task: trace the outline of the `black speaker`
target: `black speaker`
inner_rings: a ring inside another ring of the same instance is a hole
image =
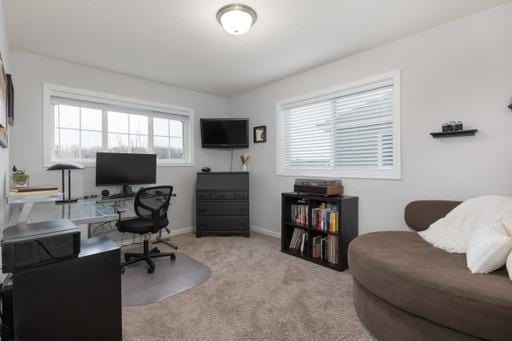
[[[105,189],[104,188],[101,193],[103,197],[106,197],[110,195],[110,194],[109,190]]]

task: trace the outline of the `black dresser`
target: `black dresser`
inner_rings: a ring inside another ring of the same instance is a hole
[[[237,234],[249,237],[250,233],[249,222],[249,172],[210,172],[210,173],[197,173],[196,196],[196,236],[201,237],[210,234],[224,235]]]

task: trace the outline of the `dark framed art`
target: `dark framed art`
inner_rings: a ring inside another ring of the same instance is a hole
[[[8,87],[8,83],[4,67],[4,61],[0,53],[0,146],[4,148],[8,148],[8,110],[7,105]]]
[[[266,130],[266,126],[257,126],[259,127],[254,127],[253,130],[254,143],[261,143],[266,142],[267,138]]]
[[[14,122],[14,88],[11,74],[7,74],[7,110],[8,124],[13,126]]]

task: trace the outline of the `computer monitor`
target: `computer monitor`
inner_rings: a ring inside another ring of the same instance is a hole
[[[156,184],[156,154],[115,153],[98,152],[96,156],[96,186],[123,185],[123,194],[129,190],[129,185]]]

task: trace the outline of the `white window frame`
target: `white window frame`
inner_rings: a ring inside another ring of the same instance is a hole
[[[276,175],[280,176],[295,177],[299,176],[304,177],[324,177],[378,179],[401,180],[401,70],[397,70],[378,75],[350,83],[314,92],[304,95],[276,102],[276,134],[277,138],[276,149]],[[289,104],[330,95],[334,93],[347,92],[349,95],[353,90],[362,91],[365,87],[372,88],[373,84],[391,79],[393,83],[393,137],[394,159],[394,168],[391,170],[371,170],[363,169],[359,170],[355,169],[345,170],[341,169],[329,170],[285,170],[282,157],[284,137],[281,117],[284,113],[282,108]]]
[[[52,95],[73,100],[93,102],[101,105],[105,104],[128,108],[127,113],[131,110],[135,111],[130,113],[145,112],[152,112],[155,114],[147,114],[150,120],[154,117],[171,119],[168,115],[176,115],[188,117],[188,122],[184,125],[183,142],[184,158],[179,160],[157,160],[157,166],[194,166],[194,126],[195,122],[193,109],[126,97],[108,94],[47,83],[43,83],[43,142],[44,166],[48,167],[61,161],[52,160],[52,152],[54,149],[54,137],[55,131],[54,112],[51,100]],[[95,161],[87,160],[81,160],[77,161],[86,167],[96,167]],[[149,136],[152,132],[148,131],[148,139],[151,140]]]

